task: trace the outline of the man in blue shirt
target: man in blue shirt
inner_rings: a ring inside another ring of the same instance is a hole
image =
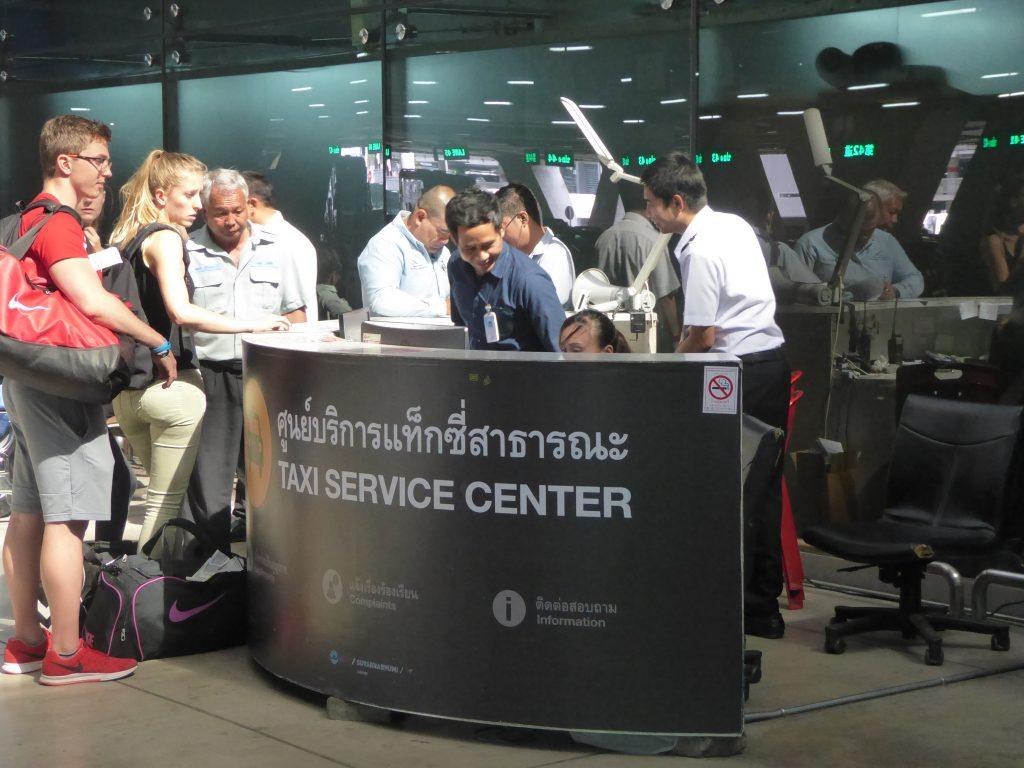
[[[490,194],[477,188],[471,188],[456,195],[444,209],[447,228],[455,238],[459,253],[451,259],[448,270],[451,293],[453,323],[468,327],[472,348],[499,351],[559,351],[558,337],[565,315],[550,276],[527,256],[504,243],[498,201]]]
[[[410,317],[417,316],[442,316],[447,314],[448,282],[446,271],[450,256],[446,245],[450,235],[443,221],[445,204],[456,194],[449,186],[436,186],[426,191],[417,202],[413,212],[402,211],[367,243],[357,262],[361,282],[363,306],[373,315]]]
[[[881,202],[873,192],[867,215],[856,243],[856,249],[844,275],[844,284],[855,300],[890,300],[896,298],[917,298],[924,290],[923,276],[910,260],[898,242],[892,235],[877,228],[880,218]],[[833,223],[806,233],[796,242],[795,251],[823,282],[830,280],[852,224],[852,210],[845,208]]]

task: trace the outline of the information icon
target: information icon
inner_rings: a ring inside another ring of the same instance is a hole
[[[496,595],[492,603],[492,609],[494,617],[500,625],[511,628],[518,626],[524,619],[526,615],[526,605],[521,595],[512,590],[503,590]]]

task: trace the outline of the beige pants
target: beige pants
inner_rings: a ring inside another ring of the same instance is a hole
[[[141,547],[165,521],[179,516],[197,454],[206,402],[200,371],[193,369],[179,370],[178,379],[165,389],[162,382],[156,382],[144,390],[126,390],[119,394],[112,402],[115,415],[132,448],[150,475],[144,522],[139,540]]]

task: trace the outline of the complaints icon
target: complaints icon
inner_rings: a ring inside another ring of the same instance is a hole
[[[343,592],[343,588],[341,576],[336,570],[331,569],[324,572],[322,583],[322,589],[324,597],[330,604],[335,605],[341,601]]]

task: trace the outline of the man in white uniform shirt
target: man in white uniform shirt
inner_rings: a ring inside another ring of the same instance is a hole
[[[277,236],[278,243],[289,253],[299,273],[301,293],[304,301],[307,321],[314,322],[318,320],[316,287],[317,283],[317,255],[315,246],[301,231],[284,219],[282,213],[277,209],[271,182],[264,175],[251,171],[247,171],[242,174],[248,186],[249,192],[248,204],[249,208],[249,219]]]
[[[363,305],[371,315],[405,317],[448,315],[449,281],[447,271],[451,256],[446,246],[451,236],[445,224],[445,206],[456,194],[449,186],[436,186],[423,193],[412,212],[402,211],[386,226],[370,239],[358,259]]]
[[[650,219],[661,231],[682,235],[675,255],[679,261],[684,299],[684,333],[676,352],[717,352],[737,355],[743,361],[742,398],[744,412],[772,426],[785,430],[787,421],[790,383],[790,371],[783,347],[783,334],[774,321],[775,300],[762,250],[750,225],[738,216],[716,212],[707,205],[707,188],[700,169],[682,152],[673,152],[649,167],[641,176]],[[750,567],[746,575],[744,610],[746,633],[774,638],[783,637],[784,625],[777,603],[782,586],[781,527],[781,488],[782,454],[763,499],[748,499],[752,532],[744,538]]]
[[[496,194],[501,212],[505,240],[509,245],[527,255],[549,274],[554,284],[558,298],[564,308],[571,308],[571,295],[576,273],[571,253],[566,245],[555,236],[550,228],[544,226],[539,204],[534,194],[522,184],[511,183],[498,190]]]

